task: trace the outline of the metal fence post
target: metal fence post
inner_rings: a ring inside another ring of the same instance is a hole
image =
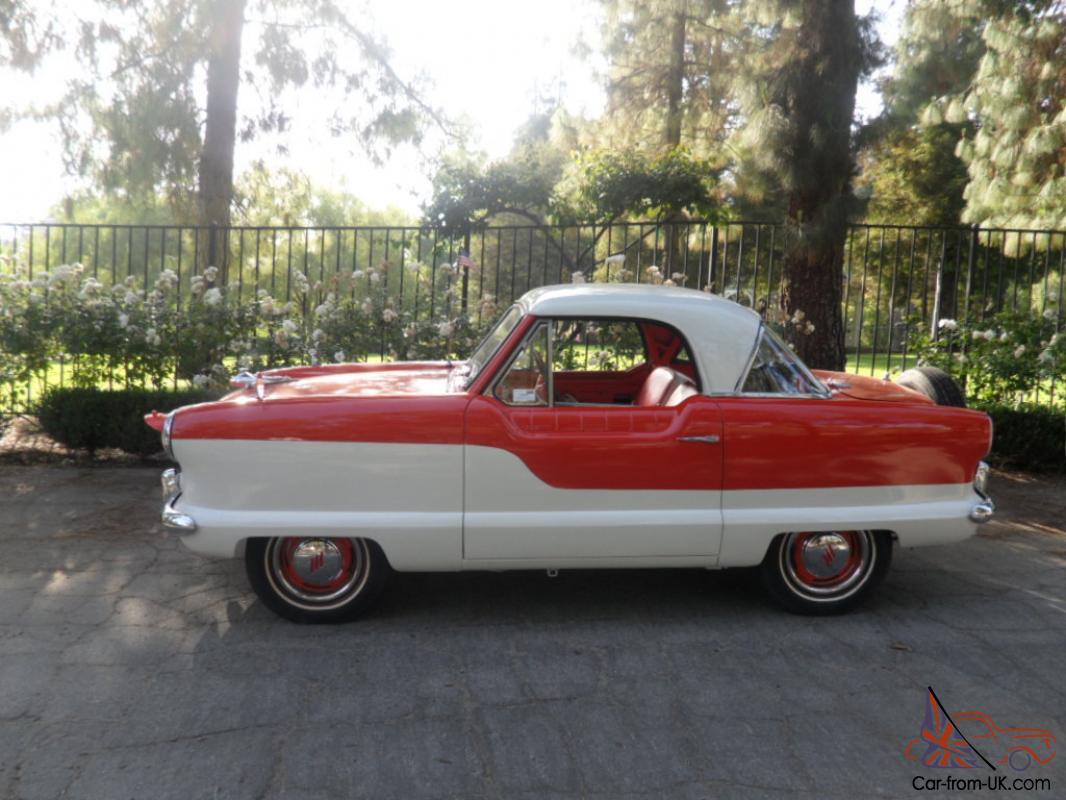
[[[717,288],[715,285],[718,260],[718,246],[719,232],[718,225],[716,224],[712,227],[711,248],[709,267],[708,285],[711,286],[712,292]]]
[[[462,285],[461,310],[464,317],[467,313],[468,307],[469,283],[469,260],[471,256],[471,234],[468,228],[464,235],[463,257],[464,256],[462,267]]]

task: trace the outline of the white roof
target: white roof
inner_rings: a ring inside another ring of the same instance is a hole
[[[538,288],[527,292],[518,301],[524,312],[546,317],[602,317],[637,318],[667,323],[679,329],[690,345],[699,370],[704,393],[733,393],[751,356],[761,321],[758,313],[734,302],[709,293],[684,288],[633,284],[566,284]]]

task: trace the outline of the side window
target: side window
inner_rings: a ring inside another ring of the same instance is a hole
[[[630,320],[579,320],[565,319],[554,322],[554,340],[553,367],[556,372],[609,372],[624,371],[647,361],[644,343],[638,324]]]
[[[797,395],[820,394],[824,392],[816,380],[789,349],[767,329],[763,328],[759,335],[759,341],[752,364],[741,390],[744,394],[774,394]]]
[[[549,360],[549,328],[547,324],[540,324],[531,334],[494,389],[494,396],[503,403],[514,406],[548,406],[550,402],[550,389],[551,375],[548,369]]]

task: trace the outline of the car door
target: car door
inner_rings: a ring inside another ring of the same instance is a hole
[[[467,408],[464,455],[464,562],[517,561],[548,564],[590,560],[644,559],[648,560],[693,559],[693,563],[713,563],[721,541],[722,428],[719,409],[713,400],[698,393],[673,406],[596,404],[558,405],[551,398],[551,327],[545,323],[533,328],[486,392],[472,399]]]

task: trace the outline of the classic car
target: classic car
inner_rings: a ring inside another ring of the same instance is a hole
[[[180,469],[164,472],[162,523],[196,554],[226,558],[243,556],[251,586],[269,608],[297,622],[354,619],[380,594],[390,571],[430,571],[652,567],[718,568],[759,566],[769,593],[789,611],[820,615],[848,610],[870,593],[889,567],[894,543],[907,547],[955,542],[970,536],[994,511],[985,491],[991,424],[987,415],[957,406],[957,389],[945,374],[927,368],[906,374],[904,384],[849,374],[810,371],[752,309],[705,292],[660,286],[588,284],[541,287],[520,297],[466,361],[305,366],[237,376],[236,390],[220,400],[147,417]]]

